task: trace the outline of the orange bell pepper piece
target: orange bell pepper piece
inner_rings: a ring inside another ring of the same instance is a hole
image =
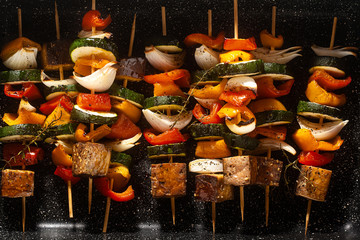
[[[221,63],[225,63],[241,61],[248,61],[254,59],[254,55],[250,53],[244,51],[238,50],[234,50],[226,53],[220,54],[220,61]]]
[[[28,124],[42,124],[45,122],[46,116],[38,113],[28,111],[24,109],[21,109],[18,115],[13,113],[4,113],[2,120],[9,125]]]
[[[257,47],[254,36],[250,38],[246,39],[225,39],[224,44],[224,50],[245,50],[249,51],[251,50],[255,50]]]
[[[256,79],[257,87],[257,98],[275,98],[279,97],[284,96],[290,93],[290,91],[295,81],[296,80],[289,80],[276,87],[274,85],[274,80],[270,77],[262,77],[258,79]]]
[[[189,35],[185,38],[184,43],[187,47],[192,46],[196,44],[202,44],[210,48],[221,50],[225,38],[225,34],[224,32],[220,32],[217,36],[216,38],[211,37],[207,35],[199,33],[194,33]]]
[[[144,76],[144,80],[148,83],[153,84],[158,83],[171,82],[175,81],[176,84],[180,87],[189,87],[190,85],[190,74],[188,70],[184,69],[176,69],[171,71],[163,73],[151,75],[148,75]]]
[[[93,140],[96,142],[97,141],[109,134],[111,132],[111,128],[109,127],[105,124],[99,127],[95,130],[90,132],[91,133],[86,133],[85,131],[87,128],[88,127],[84,124],[80,123],[77,128],[75,132],[75,137],[76,141],[81,142],[87,142]]]
[[[62,145],[58,145],[52,152],[52,160],[55,165],[58,166],[60,165],[66,167],[71,167],[72,165],[72,157],[68,154],[65,151],[64,147]]]
[[[185,95],[178,85],[177,85],[173,82],[160,82],[154,84],[154,96],[179,96],[186,97]]]
[[[328,92],[317,83],[317,81],[313,80],[308,83],[308,84],[307,88],[305,92],[306,96],[309,100],[309,101],[317,103],[324,105],[335,107],[344,105],[346,102],[346,98],[345,94],[338,95],[330,92]]]
[[[335,90],[340,89],[347,86],[351,81],[351,77],[349,76],[348,78],[340,80],[341,79],[336,79],[330,75],[330,74],[323,70],[317,70],[310,76],[309,81],[309,82],[313,80],[317,81],[321,87],[322,86],[325,90]]]
[[[269,48],[273,47],[274,48],[281,48],[284,42],[283,36],[281,35],[280,35],[276,37],[271,34],[265,29],[260,32],[260,39],[263,46],[264,47]]]
[[[0,58],[4,61],[6,60],[14,54],[19,50],[23,48],[30,47],[36,47],[40,52],[41,50],[41,45],[25,37],[22,37],[15,39],[6,44],[2,49],[1,53],[0,54]]]
[[[256,113],[271,110],[282,110],[286,111],[287,110],[283,104],[278,100],[274,98],[265,98],[267,99],[262,99],[254,101],[251,102],[248,106],[253,113]]]
[[[344,141],[340,136],[336,136],[335,138],[330,141],[319,141],[319,145],[318,150],[325,151],[334,151],[339,150]]]
[[[320,141],[316,140],[309,129],[299,129],[292,135],[293,139],[298,146],[302,151],[314,151],[318,150],[325,151],[334,151],[339,149],[343,142],[343,140],[339,137],[341,136],[336,136],[335,138],[330,141]]]
[[[91,74],[91,68],[94,68],[95,70],[99,69],[103,67],[108,63],[111,62],[105,59],[92,59],[80,58],[75,62],[74,71],[79,74],[83,76],[87,76]]]
[[[219,84],[215,86],[209,85],[205,85],[205,87],[201,89],[190,89],[188,93],[188,94],[201,99],[218,99],[223,91],[227,82],[227,79],[223,79]]]
[[[231,152],[227,146],[224,140],[222,139],[223,140],[213,141],[199,141],[196,148],[195,152],[195,156],[203,158],[220,158],[227,157],[231,156]]]

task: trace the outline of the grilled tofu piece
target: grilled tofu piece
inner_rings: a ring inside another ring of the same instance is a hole
[[[256,180],[255,184],[262,185],[275,186],[279,186],[283,164],[283,162],[281,161],[270,158],[264,157],[257,157],[257,173]]]
[[[22,170],[18,170],[6,169],[2,171],[1,190],[1,195],[4,197],[15,198],[22,197],[26,197],[33,196],[34,188],[34,172],[32,171]]]
[[[208,202],[215,202],[217,203],[233,199],[233,186],[224,183],[224,174],[200,174],[195,177],[196,188],[194,196],[196,200]]]
[[[74,176],[100,177],[106,176],[109,167],[111,156],[111,149],[102,144],[89,142],[83,143],[84,142],[79,142],[73,145],[73,158],[72,171]]]
[[[70,58],[69,49],[71,42],[70,40],[57,40],[52,42],[46,43],[43,46],[43,50],[41,54],[41,56],[43,67],[45,71],[58,71],[61,65],[63,66],[63,70],[65,71],[72,70],[74,66],[74,64]]]
[[[302,165],[301,170],[299,177],[297,181],[296,195],[304,197],[311,200],[320,201],[325,201],[325,199],[328,189],[332,172],[332,171],[312,166]]]
[[[119,79],[126,79],[132,81],[139,81],[143,80],[145,73],[146,65],[146,61],[144,58],[138,57],[134,57],[136,58],[125,58],[120,60],[119,63],[120,66],[117,72],[117,74],[116,78]]]
[[[224,183],[236,186],[240,186],[254,184],[256,180],[257,168],[257,160],[255,156],[236,156],[234,157],[223,158],[224,168]]]
[[[186,195],[186,163],[163,163],[159,164],[151,164],[151,193],[154,198],[166,198],[184,196]]]

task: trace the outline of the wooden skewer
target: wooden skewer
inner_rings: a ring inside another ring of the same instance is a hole
[[[26,197],[22,197],[22,229],[24,233],[25,231],[26,215]],[[25,170],[25,165],[23,165],[22,168],[22,170]]]
[[[234,38],[237,39],[238,37],[238,1],[236,0],[234,0]]]
[[[244,220],[244,186],[242,185],[239,187],[240,191],[240,205],[241,213],[242,223]],[[238,150],[238,154],[239,156],[243,155],[243,153],[241,149]]]
[[[307,233],[307,232],[310,215],[311,210],[312,200],[310,199],[308,199],[307,211],[306,215],[305,228],[305,237]],[[330,44],[329,48],[332,49],[334,45],[335,36],[336,30],[337,21],[337,17],[334,17],[333,21],[332,32],[331,37]],[[324,120],[323,117],[320,117],[319,120],[319,124],[322,125]],[[317,154],[319,151],[320,150],[316,150]]]
[[[269,212],[269,197],[270,187],[271,186],[267,185],[265,187],[265,203],[266,219],[266,227],[268,226]],[[270,148],[268,149],[267,158],[270,159],[271,157],[271,150]]]
[[[128,53],[128,57],[131,57],[132,55],[133,46],[135,34],[136,24],[136,14],[135,12],[133,22],[131,30],[130,40]],[[123,81],[123,87],[126,88],[127,86],[128,80],[125,78]]]
[[[72,188],[71,181],[67,181],[68,197],[68,198],[69,217],[72,218],[73,218],[73,212],[72,193]],[[55,0],[55,18],[56,30],[56,34],[57,40],[60,40],[60,32],[59,17],[58,13],[57,4]],[[63,67],[64,66],[60,65],[59,70],[60,80],[63,80],[64,78]]]
[[[166,36],[167,35],[166,24],[166,10],[164,6],[161,7],[162,19],[162,32],[163,36]]]
[[[111,199],[110,197],[107,197],[107,201],[105,214],[104,221],[103,229],[103,233],[106,233],[107,232],[107,228],[109,216],[110,211]],[[113,186],[114,180],[115,179],[111,178],[110,183],[110,190],[112,190]]]
[[[213,234],[215,234],[215,231],[216,227],[215,229],[216,221],[216,202],[212,202],[212,220]]]
[[[271,30],[273,37],[276,37],[276,32],[275,34],[276,26],[276,6],[273,6],[272,9],[272,27],[271,29],[273,30]],[[274,50],[274,48],[272,45],[271,50]]]
[[[21,8],[18,8],[18,31],[19,37],[22,37],[22,17]]]
[[[208,12],[208,36],[210,36],[211,38],[212,34],[212,10],[209,9]]]

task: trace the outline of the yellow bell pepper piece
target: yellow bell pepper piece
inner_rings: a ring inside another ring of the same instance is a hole
[[[119,164],[118,166],[111,168],[109,168],[107,176],[110,179],[114,179],[113,190],[115,191],[119,191],[126,186],[131,176],[128,169],[125,165]]]
[[[116,100],[113,100],[112,103],[112,110],[118,114],[120,114],[121,113],[126,115],[133,123],[137,123],[140,120],[141,116],[141,110],[134,105],[128,101],[125,100],[125,101],[120,102]]]
[[[292,135],[293,139],[298,146],[302,151],[314,151],[318,150],[323,151],[334,151],[339,149],[343,142],[343,140],[339,137],[341,136],[336,136],[335,138],[330,141],[320,141],[316,140],[309,129],[299,129]]]
[[[59,104],[54,110],[46,119],[43,127],[45,128],[49,126],[51,123],[51,127],[65,124],[70,123],[70,113],[68,113],[68,111]]]
[[[265,29],[260,32],[260,39],[263,46],[264,47],[269,48],[273,47],[274,48],[281,48],[284,42],[283,36],[281,35],[279,35],[276,37],[271,34]]]
[[[227,82],[227,79],[223,79],[219,84],[215,86],[209,85],[205,85],[205,87],[201,89],[190,89],[188,93],[193,96],[202,99],[218,99],[221,94],[224,90],[225,86]]]
[[[318,150],[325,151],[335,151],[339,149],[344,141],[340,136],[336,136],[335,138],[330,141],[319,141],[319,145]]]
[[[330,92],[328,92],[324,89],[314,80],[313,80],[308,83],[308,84],[307,88],[305,92],[306,96],[309,100],[309,101],[324,105],[331,106],[335,107],[344,105],[346,102],[346,98],[345,94],[338,95]]]
[[[62,145],[58,145],[52,152],[52,159],[53,163],[57,166],[60,165],[66,167],[71,167],[72,165],[72,157],[68,154],[65,151],[64,147]]]
[[[250,53],[244,51],[238,50],[233,50],[235,51],[230,51],[226,53],[220,54],[220,62],[223,63],[235,62],[244,61],[248,61],[254,59],[254,55]]]
[[[227,146],[224,140],[222,139],[223,140],[213,141],[199,141],[196,148],[195,152],[195,156],[203,158],[222,158],[231,156],[231,152]]]
[[[4,115],[2,119],[5,123],[11,126],[11,125],[24,124],[43,124],[46,118],[46,116],[41,114],[25,110],[26,109],[20,109],[20,111],[18,111],[18,114],[10,113],[4,113]]]
[[[171,81],[167,82],[159,82],[154,84],[154,96],[179,96],[186,97],[185,95],[178,85],[175,84],[174,81]]]

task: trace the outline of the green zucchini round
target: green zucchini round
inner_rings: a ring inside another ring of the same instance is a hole
[[[47,101],[48,101],[61,95],[67,94],[68,95],[72,97],[78,95],[79,91],[79,85],[77,84],[69,84],[67,85],[63,85],[47,87],[44,87],[44,94]]]
[[[124,165],[129,168],[132,161],[132,159],[131,155],[126,154],[121,152],[112,151],[111,154],[110,167],[114,167],[120,165]]]
[[[212,84],[210,85],[219,84],[222,80],[222,79],[215,75],[207,74],[207,70],[195,70],[191,75],[191,84],[194,85],[203,86],[201,85]]]
[[[196,123],[189,126],[189,130],[191,137],[195,139],[196,140],[217,140],[222,139],[224,134],[228,131],[226,126],[223,124],[208,124]]]
[[[153,159],[159,158],[176,157],[186,157],[186,148],[184,143],[176,143],[172,144],[158,145],[152,146],[148,146],[147,148],[148,158]]]
[[[215,80],[216,77],[227,78],[245,75],[255,75],[263,72],[264,70],[264,64],[262,60],[260,58],[256,60],[244,61],[232,63],[220,63],[218,64],[214,67],[209,70],[208,71],[205,76]]]
[[[224,134],[224,140],[227,145],[228,146],[235,149],[248,150],[254,150],[259,144],[260,143],[258,139],[249,137],[250,136],[244,135],[239,135],[231,133],[228,133]]]
[[[113,112],[101,112],[93,111],[82,109],[77,105],[75,105],[71,113],[71,120],[78,122],[87,123],[91,123],[103,125],[104,124],[110,125],[116,122],[117,120],[117,114]]]
[[[181,110],[183,107],[185,103],[185,99],[183,97],[177,96],[157,96],[153,97],[147,98],[144,101],[144,108],[152,111],[171,110]]]
[[[114,83],[110,88],[108,91],[108,92],[111,96],[111,97],[122,101],[126,100],[130,102],[136,106],[143,109],[144,95],[131,90],[119,85],[116,83]]]
[[[172,36],[168,35],[164,36],[159,35],[161,36],[154,36],[150,37],[146,44],[146,46],[151,46],[151,45],[155,47],[159,50],[163,52],[172,53],[178,53],[183,51],[183,43],[181,42],[177,39]]]
[[[267,110],[269,111],[259,112],[254,114],[256,119],[256,126],[259,127],[271,126],[275,125],[290,124],[294,119],[294,115],[291,111],[277,110]]]
[[[40,83],[41,81],[41,70],[37,69],[28,69],[24,70],[18,70],[4,71],[0,72],[0,83],[3,84],[13,84],[32,83]]]
[[[314,118],[322,118],[333,121],[340,120],[342,120],[341,112],[340,109],[334,107],[323,105],[317,103],[304,101],[299,101],[297,108],[297,114],[302,116]]]
[[[327,56],[317,56],[315,57],[314,57],[311,63],[311,67],[309,70],[310,73],[312,73],[316,70],[320,70],[318,69],[324,70],[334,77],[339,78],[345,77],[347,69],[346,68],[346,64],[344,60],[340,58],[333,57]]]
[[[262,77],[268,76],[272,78],[274,80],[280,80],[282,81],[294,79],[286,64],[273,63],[269,63],[265,62],[264,65],[264,69],[263,73],[260,74],[252,77],[255,79]]]
[[[41,130],[42,130],[42,126],[39,124],[20,124],[18,125],[5,126],[1,128],[0,129],[0,142],[16,142],[31,141],[35,139],[37,137],[36,141],[39,141],[44,137],[39,135]]]

